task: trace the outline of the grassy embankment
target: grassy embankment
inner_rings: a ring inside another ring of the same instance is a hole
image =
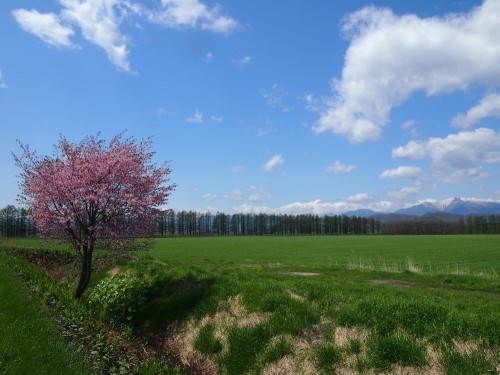
[[[436,236],[374,237],[296,237],[186,238],[158,239],[153,250],[132,262],[120,264],[111,275],[106,272],[97,273],[85,300],[98,314],[98,319],[120,318],[131,340],[145,340],[147,348],[175,356],[190,368],[207,373],[244,374],[289,374],[397,372],[412,373],[474,374],[495,373],[500,345],[500,295],[498,275],[500,265],[499,236]],[[140,304],[127,304],[126,300],[105,300],[118,285],[131,302],[139,300]],[[123,314],[123,307],[130,307],[130,314]]]
[[[12,270],[7,267],[4,254],[0,251],[0,374],[38,374],[57,375],[76,374],[81,375],[93,373],[89,366],[85,364],[82,357],[69,349],[67,343],[60,334],[51,318],[51,312],[44,306],[40,305],[38,300],[29,294],[24,284],[14,275]]]

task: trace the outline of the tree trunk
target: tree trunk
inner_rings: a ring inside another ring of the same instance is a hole
[[[90,280],[92,268],[92,250],[84,247],[81,259],[81,270],[79,282],[76,290],[74,296],[76,299],[80,298],[86,289]]]

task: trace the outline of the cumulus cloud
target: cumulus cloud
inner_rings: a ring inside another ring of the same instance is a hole
[[[197,0],[161,0],[162,7],[161,11],[147,11],[148,17],[151,21],[158,23],[167,27],[176,28],[182,27],[199,28],[218,33],[228,33],[239,27],[238,22],[232,18],[221,14],[221,9],[219,6],[209,7]]]
[[[75,47],[70,38],[74,33],[74,28],[79,28],[87,41],[103,49],[111,62],[122,71],[132,72],[129,60],[130,51],[128,38],[120,30],[122,23],[135,17],[172,28],[187,27],[211,31],[217,33],[228,33],[238,27],[238,22],[230,17],[222,15],[222,11],[219,6],[209,7],[198,0],[162,0],[160,8],[150,9],[146,8],[143,3],[126,0],[58,0],[62,8],[59,14],[51,13],[41,13],[36,10],[16,9],[12,13],[17,22],[24,30],[37,36],[49,45],[60,47]],[[210,53],[205,57],[210,60],[214,56]]]
[[[71,26],[67,25],[63,25],[61,19],[56,15],[52,13],[40,13],[36,10],[17,9],[12,12],[14,17],[22,29],[37,36],[48,44],[57,47],[73,47],[73,44],[70,39],[74,32]]]
[[[379,178],[384,179],[412,179],[417,178],[421,176],[422,172],[421,168],[413,166],[400,166],[393,169],[386,170],[379,175]]]
[[[276,154],[278,155],[275,155],[265,163],[262,167],[262,169],[266,172],[271,172],[283,165],[285,161],[281,154]]]
[[[485,118],[490,117],[500,118],[500,94],[496,93],[493,93],[486,96],[482,99],[478,105],[468,110],[466,114],[460,114],[455,117],[452,121],[452,126],[460,128],[468,128],[474,125],[480,121]]]
[[[204,114],[197,109],[196,109],[194,114],[186,118],[185,121],[189,123],[203,123],[204,119],[203,118]]]
[[[349,211],[353,211],[359,209],[366,209],[366,208],[381,212],[389,211],[393,208],[392,203],[385,201],[364,202],[356,201],[338,201],[330,202],[317,199],[312,201],[304,202],[295,202],[280,207],[275,211],[279,213],[296,214],[309,214],[311,213],[319,215],[332,214],[341,214]]]
[[[473,83],[496,88],[500,83],[500,39],[498,35],[498,20],[500,16],[500,2],[496,0],[486,0],[481,6],[473,9],[467,14],[456,14],[430,18],[420,18],[414,15],[395,15],[391,10],[372,7],[366,7],[347,16],[343,21],[342,31],[350,39],[341,78],[332,82],[333,97],[329,101],[313,129],[317,133],[328,131],[347,137],[352,143],[379,140],[383,128],[388,125],[392,108],[404,102],[415,92],[422,91],[431,96],[465,89]]]
[[[444,138],[430,138],[426,141],[413,141],[404,146],[399,147],[392,150],[392,157],[397,158],[422,159],[428,157],[432,159],[432,169],[436,177],[445,182],[452,182],[474,180],[486,178],[492,175],[482,167],[486,164],[500,164],[500,133],[488,128],[479,128],[473,131],[466,131],[455,134],[451,134]]]
[[[325,173],[342,174],[350,173],[351,172],[355,169],[355,165],[346,165],[341,162],[342,161],[336,160],[332,165],[325,168]]]
[[[65,7],[61,13],[62,17],[80,28],[85,39],[103,49],[111,62],[120,69],[124,71],[131,71],[129,60],[129,50],[127,46],[127,38],[118,30],[123,19],[124,8],[121,7],[119,0],[89,0],[85,1],[77,0],[60,0],[61,5]]]
[[[420,184],[414,184],[416,185],[407,186],[397,189],[389,190],[387,194],[391,200],[395,201],[396,202],[407,202],[412,200],[416,195],[420,194],[422,188]]]

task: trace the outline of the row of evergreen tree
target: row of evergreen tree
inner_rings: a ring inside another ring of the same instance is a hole
[[[157,236],[238,236],[253,235],[257,236],[272,235],[283,236],[306,235],[383,235],[412,234],[500,234],[500,215],[493,215],[485,216],[475,215],[463,216],[454,221],[448,221],[428,218],[408,219],[389,221],[384,221],[377,218],[369,218],[357,216],[301,214],[297,215],[281,214],[257,214],[249,213],[227,214],[219,212],[215,214],[190,211],[181,211],[165,210],[157,224]],[[8,205],[0,210],[0,237],[19,237],[32,236],[36,234],[36,228],[26,209]]]
[[[12,205],[8,205],[0,210],[0,237],[21,237],[32,236],[36,233],[36,229],[30,217],[27,209],[21,208]]]
[[[169,210],[164,212],[162,217],[158,224],[158,235],[163,236],[207,236],[276,235],[280,236],[303,235],[383,235],[412,234],[500,234],[500,215],[492,215],[486,216],[476,215],[462,216],[455,220],[444,220],[433,218],[416,218],[385,221],[378,218],[370,217],[339,215],[326,215],[322,216],[311,214],[290,215],[286,214],[266,214],[240,213],[231,215],[219,212],[215,214],[190,211],[177,211]]]
[[[349,217],[344,215],[324,216],[305,214],[298,215],[276,214],[248,214],[240,213],[231,215],[219,212],[214,215],[210,213],[201,213],[190,211],[164,211],[158,226],[158,232],[160,236],[200,236],[209,235],[222,236],[233,235],[237,236],[252,235],[276,235],[280,236],[301,235],[317,235],[380,234],[380,220],[355,216]]]

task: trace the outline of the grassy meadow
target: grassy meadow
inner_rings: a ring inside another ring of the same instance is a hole
[[[159,259],[200,264],[254,264],[274,266],[285,266],[321,269],[335,267],[355,269],[362,268],[378,270],[391,269],[402,271],[413,265],[425,273],[458,274],[485,274],[494,276],[500,273],[500,236],[495,235],[487,236],[459,235],[455,236],[332,236],[250,237],[211,237],[165,238],[156,240],[150,254]]]
[[[95,272],[89,289],[79,303],[65,303],[78,313],[82,331],[89,332],[84,320],[89,320],[101,344],[89,341],[94,356],[109,356],[110,345],[116,349],[114,361],[122,363],[121,367],[94,367],[97,373],[113,373],[110,368],[130,374],[243,374],[495,374],[499,373],[500,323],[500,236],[485,236],[229,237],[155,239],[151,251],[137,254],[134,259],[103,267]],[[33,266],[18,256],[14,261],[34,294],[42,302],[68,299],[74,283],[71,278],[54,279],[47,270],[31,270]],[[17,253],[35,251],[42,245],[36,240],[24,240],[18,243]],[[7,253],[18,240],[0,240]]]

